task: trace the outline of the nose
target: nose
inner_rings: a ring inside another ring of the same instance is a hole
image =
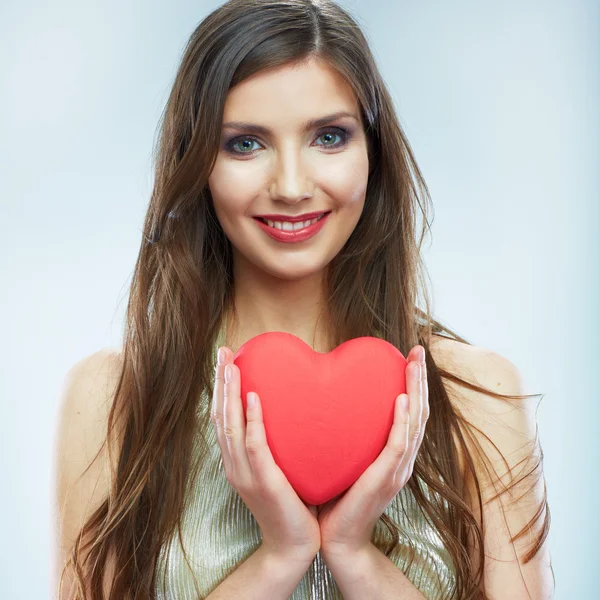
[[[290,148],[281,152],[275,162],[271,188],[271,198],[274,200],[280,200],[290,204],[294,204],[304,199],[311,198],[313,194],[313,186],[309,171],[301,152],[294,148]]]

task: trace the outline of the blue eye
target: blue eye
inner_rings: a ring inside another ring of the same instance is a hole
[[[235,154],[253,154],[255,150],[249,151],[251,152],[246,152],[253,143],[258,143],[254,138],[250,137],[238,137],[228,142],[226,146],[228,150]],[[244,151],[234,150],[234,146],[240,142],[242,143],[246,143],[245,149]]]
[[[323,133],[319,135],[317,139],[322,138],[326,136],[337,136],[341,138],[340,142],[333,144],[325,144],[325,147],[332,147],[336,148],[343,145],[347,142],[348,137],[348,133],[346,130],[339,128],[338,130],[337,128],[333,130],[328,130]]]
[[[259,143],[255,137],[251,136],[237,136],[227,141],[224,146],[225,150],[234,155],[252,155],[256,153],[256,149],[251,148],[252,143]],[[337,127],[323,130],[316,139],[324,138],[327,136],[331,139],[335,139],[335,135],[339,137],[341,141],[334,143],[316,144],[328,148],[333,148],[337,149],[346,145],[350,136],[348,131],[343,128]],[[241,151],[235,148],[236,145],[243,142],[251,142],[245,146],[247,151]]]

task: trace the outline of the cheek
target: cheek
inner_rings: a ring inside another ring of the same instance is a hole
[[[228,214],[234,215],[246,210],[256,196],[260,187],[260,177],[254,170],[252,174],[250,169],[243,169],[225,162],[217,163],[208,180],[208,184],[213,200],[216,212],[220,219],[227,219]]]
[[[368,176],[368,162],[366,160],[356,160],[349,164],[332,165],[327,171],[326,175],[320,182],[320,187],[332,198],[339,208],[355,209],[360,210],[363,206],[367,188]]]
[[[263,185],[264,181],[264,167],[259,161],[247,160],[228,160],[224,158],[218,160],[209,178],[209,182],[213,182],[219,189],[222,193],[230,195],[241,190],[255,191]]]

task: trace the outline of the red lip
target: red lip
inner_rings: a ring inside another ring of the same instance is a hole
[[[270,226],[259,218],[255,218],[256,221],[259,227],[272,238],[279,242],[290,243],[305,241],[314,236],[321,230],[329,216],[330,212],[328,212],[323,217],[313,224],[296,231],[286,231],[277,229]]]
[[[286,215],[280,214],[273,214],[257,215],[253,218],[259,218],[266,219],[274,221],[285,221],[293,223],[296,222],[310,220],[318,217],[331,211],[318,211],[295,216]]]

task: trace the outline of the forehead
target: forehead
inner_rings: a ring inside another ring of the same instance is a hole
[[[244,121],[276,127],[299,124],[324,115],[345,111],[359,116],[358,103],[355,95],[347,80],[335,70],[317,59],[309,62],[295,63],[259,72],[229,90],[224,109],[223,122],[234,121]]]

